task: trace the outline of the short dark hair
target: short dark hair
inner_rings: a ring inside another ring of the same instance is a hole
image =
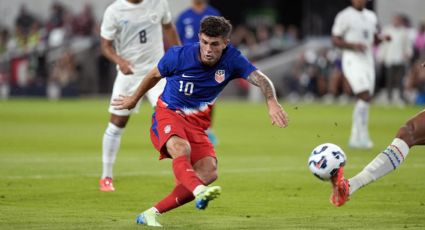
[[[218,16],[207,16],[201,21],[200,32],[210,37],[216,37],[221,36],[225,38],[229,37],[232,30],[232,26],[229,20],[225,19],[224,17]]]

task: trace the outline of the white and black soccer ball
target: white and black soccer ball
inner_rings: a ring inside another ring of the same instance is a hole
[[[311,172],[317,177],[322,180],[330,180],[331,177],[336,174],[337,171],[340,167],[345,165],[346,160],[346,156],[343,150],[338,146],[334,144],[330,143],[324,143],[314,148],[308,160],[308,165]]]

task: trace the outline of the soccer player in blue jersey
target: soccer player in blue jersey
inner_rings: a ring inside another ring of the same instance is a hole
[[[152,119],[151,136],[152,143],[160,153],[160,158],[173,158],[173,171],[177,182],[172,192],[166,197],[151,208],[143,212],[137,217],[136,222],[150,226],[161,226],[157,221],[157,216],[191,201],[196,199],[195,206],[199,209],[205,209],[210,201],[216,198],[221,192],[221,188],[217,186],[207,186],[217,179],[217,163],[215,151],[204,130],[209,127],[211,110],[218,95],[231,80],[242,78],[259,87],[265,96],[271,123],[279,127],[286,127],[288,123],[287,115],[277,100],[274,86],[270,79],[249,62],[236,48],[229,44],[229,38],[232,26],[225,18],[216,16],[209,16],[202,19],[199,37],[200,42],[191,45],[170,48],[160,61],[156,68],[150,71],[135,93],[130,96],[121,96],[113,101],[112,105],[117,109],[130,109],[134,107],[139,99],[152,87],[164,77],[168,79],[165,88],[157,103],[157,107]]]
[[[220,16],[220,12],[215,8],[209,5],[207,0],[192,0],[191,7],[181,13],[178,17],[176,23],[176,27],[180,38],[183,45],[194,43],[196,43],[199,41],[198,37],[201,20],[206,16]]]
[[[198,36],[199,32],[200,24],[203,18],[207,16],[220,16],[220,12],[215,8],[209,5],[207,0],[193,0],[190,8],[182,12],[178,17],[176,23],[176,28],[183,45],[191,44],[199,42]],[[210,126],[206,131],[210,140],[214,146],[218,142],[217,138]],[[214,112],[213,110],[210,115],[213,116]]]

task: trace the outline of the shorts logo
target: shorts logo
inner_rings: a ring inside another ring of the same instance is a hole
[[[215,79],[218,83],[222,83],[225,79],[225,70],[217,70],[215,73]]]
[[[166,134],[170,133],[171,129],[171,125],[167,125],[164,127],[164,131]]]

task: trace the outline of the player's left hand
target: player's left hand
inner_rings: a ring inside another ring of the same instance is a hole
[[[389,35],[384,35],[383,38],[384,41],[391,41],[392,39],[393,38]]]
[[[281,128],[283,128],[287,126],[288,124],[288,117],[287,113],[283,110],[282,106],[276,101],[273,101],[268,103],[269,111],[269,116],[272,122],[272,125],[275,125]]]
[[[137,103],[137,99],[136,101],[132,96],[127,96],[119,95],[119,97],[113,99],[111,105],[115,107],[115,109],[120,110],[129,109],[129,110],[135,107]]]

